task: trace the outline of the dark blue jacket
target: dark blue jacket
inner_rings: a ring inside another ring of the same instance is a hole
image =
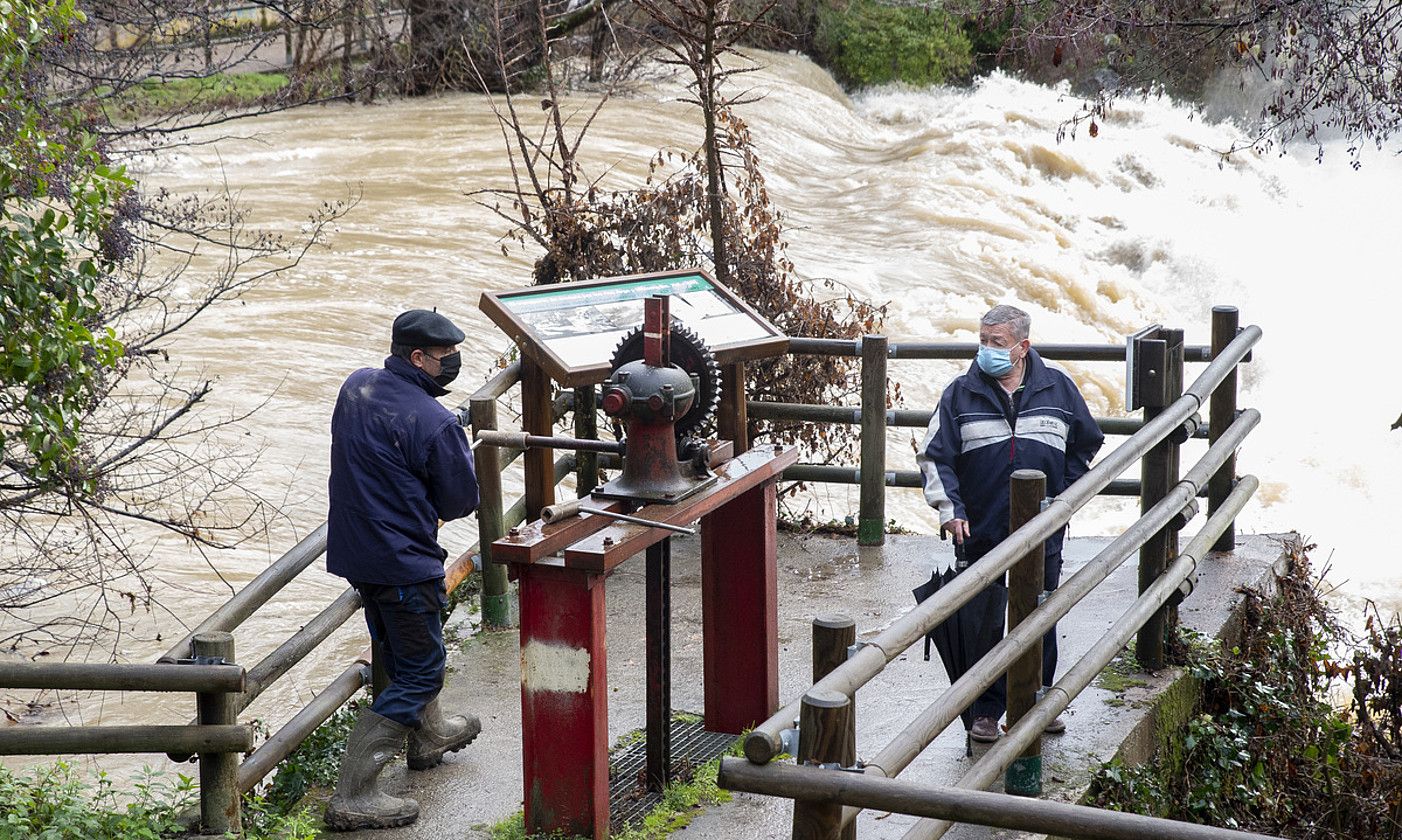
[[[953,519],[968,520],[971,534],[967,546],[971,560],[980,557],[1008,535],[1010,501],[1009,478],[1016,469],[1035,469],[1047,474],[1047,496],[1056,496],[1086,473],[1104,438],[1073,381],[1060,370],[1048,367],[1034,350],[1030,350],[1021,389],[1009,400],[996,380],[982,373],[975,364],[947,387],[932,418],[917,461],[922,471],[926,501],[939,512],[941,525]],[[1059,532],[1047,540],[1047,556],[1060,555],[1063,533]]]
[[[448,392],[406,360],[390,356],[382,369],[359,369],[342,385],[333,414],[327,553],[327,571],[358,583],[404,585],[443,577],[446,552],[437,544],[438,522],[461,518],[474,510],[480,498],[468,441],[454,414],[435,399]]]

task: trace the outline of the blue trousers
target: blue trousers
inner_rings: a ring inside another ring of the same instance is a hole
[[[1006,675],[1002,675],[972,703],[970,708],[974,717],[984,717],[1001,718],[1007,710],[1007,687]],[[1044,635],[1042,646],[1042,686],[1054,685],[1057,662],[1057,644],[1056,625],[1054,624]],[[1044,589],[1051,592],[1058,587],[1062,564],[1062,559],[1060,553],[1045,558],[1044,573]],[[1000,624],[995,637],[990,640],[994,645],[1004,637],[1004,628]],[[996,582],[991,586],[1003,586],[1004,584]]]
[[[362,597],[364,612],[371,637],[387,656],[383,666],[390,684],[374,699],[371,711],[407,726],[418,728],[423,708],[436,697],[443,687],[446,664],[446,653],[442,633],[441,611],[448,604],[444,578],[437,578],[418,583],[399,586],[351,582]]]

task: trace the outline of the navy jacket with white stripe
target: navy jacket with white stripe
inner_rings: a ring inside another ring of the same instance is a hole
[[[955,518],[969,521],[968,555],[972,560],[982,556],[1008,535],[1010,502],[1009,481],[1014,469],[1038,469],[1047,475],[1047,494],[1053,498],[1086,473],[1104,438],[1074,382],[1061,370],[1047,366],[1034,349],[1028,353],[1022,390],[1017,394],[1015,415],[1011,417],[999,395],[1000,384],[973,365],[946,388],[927,431],[917,462],[922,472],[926,501],[938,511],[941,525]],[[1063,531],[1047,540],[1047,556],[1060,555]]]

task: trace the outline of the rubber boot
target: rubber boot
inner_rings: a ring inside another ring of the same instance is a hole
[[[474,740],[481,730],[479,717],[458,715],[443,716],[436,696],[423,710],[420,716],[420,728],[409,732],[407,762],[411,770],[424,770],[440,765],[445,753],[460,750]]]
[[[348,740],[336,789],[326,811],[324,819],[327,827],[335,831],[400,827],[413,823],[419,815],[419,806],[415,800],[391,796],[380,790],[377,780],[381,771],[400,750],[410,729],[406,726],[364,708],[360,713],[357,723]]]

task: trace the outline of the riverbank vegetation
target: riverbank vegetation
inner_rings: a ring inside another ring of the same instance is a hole
[[[1189,645],[1189,669],[1202,686],[1202,702],[1184,733],[1176,736],[1153,764],[1133,768],[1114,763],[1100,771],[1092,790],[1094,805],[1305,840],[1394,838],[1402,834],[1402,617],[1385,618],[1370,606],[1361,636],[1348,632],[1328,605],[1304,547],[1294,545],[1289,572],[1278,578],[1276,592],[1247,591],[1241,638],[1228,648],[1216,643]]]
[[[244,417],[212,417],[204,408],[215,382],[192,372],[170,353],[173,340],[208,308],[236,299],[259,281],[295,265],[347,206],[334,200],[312,209],[302,236],[286,239],[249,229],[236,198],[217,189],[187,197],[144,191],[124,165],[135,156],[179,144],[167,129],[185,117],[208,124],[220,117],[170,101],[165,113],[138,125],[114,122],[112,107],[124,97],[163,97],[179,89],[146,87],[156,71],[120,50],[94,50],[94,21],[70,0],[18,0],[0,6],[0,90],[7,117],[0,122],[0,418],[0,615],[5,619],[0,644],[12,657],[68,656],[79,646],[100,658],[140,617],[161,608],[149,554],[151,541],[174,534],[204,558],[254,539],[279,515],[277,505],[252,493],[243,480],[258,458],[229,428]]]
[[[859,87],[898,82],[922,86],[965,80],[972,66],[973,46],[959,18],[939,8],[887,4],[878,0],[853,0],[845,4],[822,4],[818,13],[815,40],[818,57],[844,85]]]

